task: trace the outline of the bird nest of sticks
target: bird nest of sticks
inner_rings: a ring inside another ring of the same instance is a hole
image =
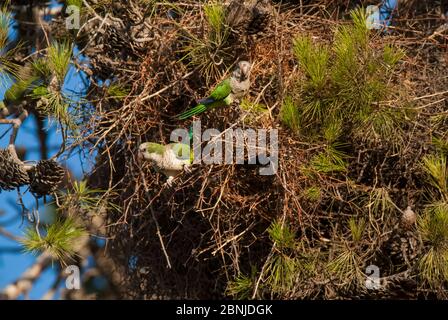
[[[100,148],[94,169],[88,177],[91,187],[112,190],[109,199],[121,209],[109,211],[107,218],[107,248],[125,276],[123,296],[137,298],[221,298],[229,293],[229,284],[243,274],[248,276],[253,284],[248,298],[348,298],[398,295],[396,287],[374,294],[330,275],[323,265],[335,259],[341,246],[352,246],[347,222],[351,217],[374,216],[362,242],[356,247],[362,259],[361,268],[374,264],[379,266],[384,277],[412,282],[405,296],[428,295],[443,295],[445,291],[418,285],[419,276],[414,264],[408,262],[400,244],[397,261],[391,264],[387,251],[391,243],[408,241],[407,230],[394,239],[404,209],[411,204],[414,211],[424,210],[426,192],[424,172],[420,165],[422,158],[432,150],[433,116],[446,108],[446,95],[431,95],[447,88],[446,61],[443,68],[438,67],[446,56],[446,35],[431,36],[437,25],[436,14],[430,6],[414,11],[403,8],[391,35],[375,35],[370,45],[381,47],[385,42],[397,44],[408,52],[392,81],[402,84],[419,113],[404,125],[402,139],[407,145],[398,152],[385,141],[366,142],[362,135],[345,138],[351,143],[343,150],[348,156],[347,170],[339,173],[310,175],[305,167],[323,146],[304,139],[280,121],[282,104],[301,76],[292,48],[292,39],[299,34],[310,34],[317,42],[328,43],[336,26],[347,23],[348,1],[303,1],[302,6],[288,2],[254,1],[245,3],[245,16],[226,21],[230,28],[224,42],[210,44],[211,28],[202,5],[195,1],[176,2],[174,8],[162,5],[143,7],[138,0],[126,3],[115,2],[110,6],[102,6],[100,1],[88,1],[92,7],[86,10],[85,54],[90,57],[90,74],[113,80],[109,86],[102,85],[93,77],[88,99],[93,101],[97,116],[85,126],[85,141]],[[254,129],[278,129],[279,165],[275,175],[259,175],[260,164],[193,164],[191,172],[180,174],[172,186],[164,185],[165,178],[148,164],[138,159],[138,146],[145,141],[168,143],[171,131],[178,128],[190,128],[191,120],[178,121],[174,117],[207,94],[241,58],[253,62],[251,90],[243,102],[202,114],[200,120],[203,128],[215,128],[222,132],[231,128]],[[325,263],[315,263],[310,276],[296,276],[287,290],[268,290],[270,259],[280,252],[283,256],[324,257]],[[301,247],[296,252],[280,251],[267,230],[275,220],[288,224]],[[423,245],[411,246],[409,256],[420,254]],[[372,203],[384,206],[382,214],[375,216]],[[226,17],[239,2],[234,0],[226,9]],[[417,26],[411,21],[422,21],[422,17],[429,19]],[[92,10],[104,17],[99,19]]]

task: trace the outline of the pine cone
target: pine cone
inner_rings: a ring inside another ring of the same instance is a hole
[[[402,227],[408,230],[412,228],[413,225],[415,225],[417,216],[410,206],[409,205],[403,213],[401,219],[401,223]]]
[[[270,21],[270,4],[268,0],[255,0],[248,4],[246,4],[239,0],[233,0],[227,8],[227,19],[226,23],[230,26],[235,33],[240,34],[247,34],[252,35],[263,32],[267,27]]]
[[[409,300],[417,298],[417,284],[415,280],[411,279],[404,275],[396,275],[398,276],[393,276],[386,280],[383,280],[380,288],[376,290],[372,290],[362,289],[352,294],[351,299],[358,300],[356,299],[369,300]]]
[[[417,298],[417,282],[413,279],[405,277],[399,277],[395,279],[392,279],[386,283],[386,287],[385,291],[388,292],[382,297],[384,298],[398,300],[409,300]]]
[[[248,27],[248,34],[256,34],[261,33],[266,30],[270,22],[271,16],[270,10],[269,1],[265,0],[258,0],[252,8],[252,19]]]
[[[0,190],[12,190],[16,188],[24,185],[29,184],[29,179],[28,174],[24,168],[23,164],[7,149],[0,149]]]
[[[226,20],[227,25],[231,28],[233,32],[240,34],[245,34],[247,27],[250,23],[251,17],[251,12],[250,8],[241,1],[234,0],[230,4],[227,9]]]
[[[65,171],[56,161],[52,160],[42,160],[37,163],[34,169],[30,171],[30,191],[34,194],[39,197],[51,194],[56,191],[57,187],[62,181],[65,175]]]
[[[393,264],[397,266],[406,265],[412,265],[420,250],[418,238],[415,232],[411,230],[407,230],[402,228],[398,228],[392,235],[385,244],[385,247],[383,251],[390,259]]]

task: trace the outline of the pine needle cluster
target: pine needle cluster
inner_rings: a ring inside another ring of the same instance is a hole
[[[8,81],[17,78],[19,66],[13,59],[17,52],[20,46],[17,44],[13,45],[11,38],[10,39],[11,31],[12,20],[11,13],[7,9],[8,1],[0,7],[0,89],[6,89]]]
[[[427,174],[429,183],[436,191],[432,192],[432,197],[431,202],[424,211],[422,215],[418,217],[418,229],[423,241],[425,245],[425,251],[418,262],[421,278],[434,288],[442,287],[448,280],[448,191],[447,187],[448,183],[446,155],[441,154],[427,155],[423,160],[423,167]]]
[[[87,236],[86,230],[82,227],[71,218],[60,218],[55,222],[42,228],[42,231],[38,230],[33,227],[28,228],[25,233],[22,243],[25,251],[35,253],[48,252],[53,258],[65,263],[75,255],[80,239]]]
[[[205,33],[197,35],[192,32],[186,31],[186,45],[182,50],[184,57],[182,58],[189,62],[192,66],[198,67],[200,71],[205,77],[208,84],[212,79],[220,78],[222,70],[219,66],[226,63],[231,57],[229,50],[229,46],[228,42],[230,34],[230,29],[226,23],[226,7],[219,1],[212,1],[204,5],[204,12],[206,24],[207,24]]]
[[[362,8],[352,12],[352,24],[338,26],[334,33],[334,38],[331,45],[315,43],[311,37],[306,35],[298,35],[293,42],[293,51],[303,75],[299,81],[296,93],[286,98],[283,104],[281,115],[282,121],[295,132],[299,131],[303,134],[314,137],[323,137],[327,140],[334,141],[342,134],[355,136],[370,143],[381,141],[392,142],[397,146],[401,140],[400,126],[404,118],[404,112],[399,107],[382,104],[384,100],[389,100],[397,96],[396,89],[390,81],[397,66],[404,53],[400,50],[387,45],[381,50],[375,49],[370,42],[370,32],[365,23],[366,16]]]
[[[22,242],[23,247],[26,252],[38,253],[47,252],[51,254],[53,258],[64,264],[69,260],[75,257],[84,240],[87,239],[88,233],[79,219],[89,214],[98,215],[105,210],[117,210],[119,209],[104,198],[105,191],[97,189],[92,189],[88,187],[86,181],[75,181],[69,190],[59,192],[58,201],[56,201],[57,207],[55,214],[56,218],[54,222],[40,226],[29,227],[25,233]]]

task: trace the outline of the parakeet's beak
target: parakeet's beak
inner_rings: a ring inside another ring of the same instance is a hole
[[[249,77],[252,65],[252,64],[246,61],[243,61],[239,63],[239,68],[241,72],[242,77],[245,79],[247,79]]]
[[[139,161],[143,159],[144,159],[144,155],[143,154],[145,151],[146,148],[143,144],[139,146],[138,155],[137,153],[137,158]]]

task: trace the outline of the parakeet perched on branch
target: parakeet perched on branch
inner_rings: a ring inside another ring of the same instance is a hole
[[[250,87],[250,74],[252,66],[248,61],[240,61],[230,77],[222,81],[212,92],[208,98],[198,101],[199,104],[193,108],[179,115],[178,114],[178,119],[183,120],[206,111],[213,108],[231,105],[233,101],[242,98],[248,91]]]
[[[189,171],[188,167],[193,163],[193,149],[189,145],[181,143],[172,143],[165,145],[151,142],[141,143],[139,150],[139,157],[151,162],[155,167],[158,170],[168,177],[167,184],[170,186],[176,175],[184,170]]]

